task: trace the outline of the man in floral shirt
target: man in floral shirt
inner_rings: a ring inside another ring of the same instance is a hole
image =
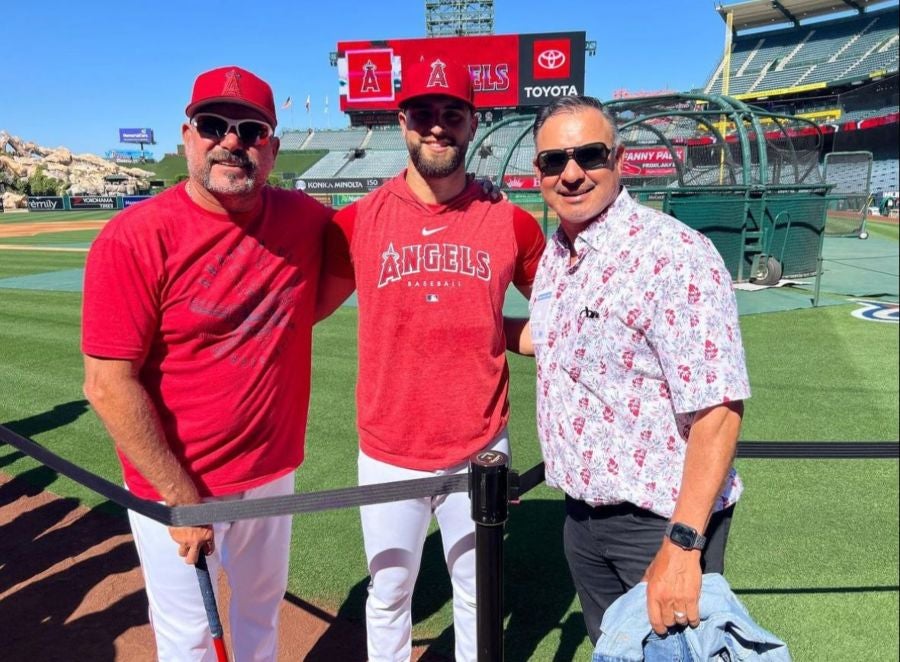
[[[545,201],[560,216],[560,226],[543,255],[533,288],[530,323],[519,340],[523,351],[533,350],[537,360],[537,419],[548,484],[566,492],[565,550],[592,642],[598,640],[605,608],[638,582],[648,580],[648,615],[654,630],[660,634],[676,624],[698,626],[701,572],[722,572],[728,527],[742,486],[732,467],[745,399],[750,395],[735,301],[729,273],[711,242],[675,219],[634,202],[620,182],[624,148],[618,142],[614,121],[594,98],[568,96],[545,108],[535,123],[536,167]]]

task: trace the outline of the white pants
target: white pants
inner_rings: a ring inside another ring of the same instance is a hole
[[[236,662],[275,661],[277,656],[279,610],[286,589],[292,520],[291,515],[214,523],[214,553],[206,557],[214,590],[218,590],[217,579],[220,570],[225,572],[231,589],[229,614],[230,626],[230,659]],[[150,619],[156,639],[158,658],[161,662],[215,662],[216,657],[201,596],[195,567],[185,563],[165,525],[129,511],[129,518],[143,573],[149,604]],[[291,494],[294,490],[294,471],[287,475],[259,487],[225,497],[211,498],[204,501],[233,501]]]
[[[370,577],[366,607],[368,662],[405,662],[410,660],[412,649],[411,599],[432,514],[437,518],[440,529],[445,559],[452,584],[456,662],[475,662],[477,657],[475,563],[475,525],[471,517],[470,500],[465,491],[447,495],[361,506],[362,529]],[[411,470],[378,461],[360,452],[358,462],[359,485],[372,484],[467,472],[468,462],[434,472]],[[508,433],[505,429],[484,448],[509,453]]]

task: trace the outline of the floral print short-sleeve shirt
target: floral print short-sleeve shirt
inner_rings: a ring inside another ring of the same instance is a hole
[[[695,411],[730,401],[748,399],[750,391],[731,278],[718,252],[707,238],[673,218],[633,201],[624,187],[612,205],[576,237],[577,262],[570,264],[569,241],[560,229],[549,242],[538,269],[530,306],[537,365],[537,422],[548,484],[594,506],[628,502],[670,518],[678,496],[691,422]],[[740,480],[732,468],[714,510],[734,504],[743,490]]]

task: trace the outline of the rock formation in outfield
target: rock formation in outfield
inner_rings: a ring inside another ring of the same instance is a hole
[[[125,167],[92,154],[73,154],[64,147],[51,149],[23,140],[0,129],[0,184],[5,181],[21,187],[40,167],[46,176],[59,180],[66,185],[65,193],[69,195],[133,195],[149,189],[149,182],[155,173],[144,169]],[[19,196],[3,195],[4,206],[24,206],[24,199]]]

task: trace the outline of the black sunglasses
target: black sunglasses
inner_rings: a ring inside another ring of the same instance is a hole
[[[218,141],[223,139],[233,127],[239,139],[246,145],[255,146],[265,145],[274,133],[274,128],[264,122],[250,119],[235,119],[212,113],[199,113],[191,118],[190,122],[204,138]]]
[[[608,163],[612,150],[604,142],[595,142],[571,148],[545,150],[537,154],[535,164],[543,176],[557,176],[565,170],[570,159],[574,159],[582,170],[591,170],[605,167]]]

